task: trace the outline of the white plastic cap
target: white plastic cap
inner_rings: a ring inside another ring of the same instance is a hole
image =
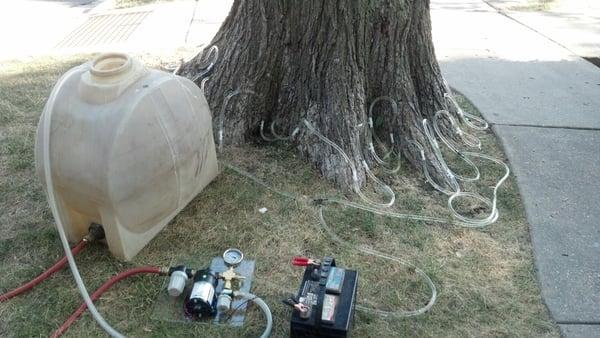
[[[168,294],[173,297],[178,297],[183,291],[185,287],[188,278],[187,274],[183,271],[174,271],[171,275],[168,287]]]

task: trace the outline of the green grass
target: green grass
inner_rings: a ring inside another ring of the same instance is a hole
[[[338,206],[328,206],[324,213],[329,224],[341,237],[358,245],[364,244],[400,257],[425,270],[439,289],[438,301],[430,312],[420,317],[404,319],[385,318],[362,312],[356,314],[354,332],[355,337],[441,336],[462,337],[500,336],[505,337],[558,337],[558,332],[541,301],[534,270],[527,224],[515,180],[512,176],[499,191],[500,221],[479,231],[447,225],[392,219]],[[316,210],[311,204],[287,199],[229,170],[225,170],[193,201],[130,263],[116,261],[101,244],[94,244],[76,258],[89,290],[93,290],[110,276],[129,267],[141,265],[169,265],[179,257],[196,257],[199,268],[229,247],[238,247],[257,262],[257,273],[253,291],[271,305],[274,317],[274,337],[288,336],[290,310],[279,301],[298,288],[302,271],[289,265],[290,256],[301,254],[317,257],[334,254],[339,264],[360,271],[359,304],[389,310],[418,308],[428,300],[428,290],[412,270],[337,245],[320,230]],[[27,63],[11,62],[0,65],[0,276],[0,292],[4,292],[35,276],[61,256],[60,242],[33,164],[33,149],[36,125],[47,96],[60,74],[84,59],[75,58],[66,60],[42,59]],[[156,318],[155,300],[164,281],[162,277],[141,276],[129,279],[105,294],[97,303],[100,312],[119,330],[132,337],[150,336],[255,337],[262,332],[264,321],[261,313],[253,306],[242,329],[202,325],[169,323]],[[65,320],[81,301],[69,271],[65,269],[27,294],[0,304],[0,336],[15,337],[47,336]],[[338,192],[286,144],[278,143],[227,149],[220,159],[240,166],[278,189],[308,196],[321,195],[354,196]],[[399,176],[384,178],[397,193],[396,211],[449,217],[445,197],[431,190],[406,162]],[[103,336],[103,332],[87,313],[75,323],[65,336],[71,337]],[[477,188],[486,193],[502,170],[481,162],[483,178]],[[493,134],[479,131],[485,152],[500,158],[504,156]],[[459,102],[470,112],[477,112],[463,97]],[[264,215],[257,211],[262,206],[269,209]]]

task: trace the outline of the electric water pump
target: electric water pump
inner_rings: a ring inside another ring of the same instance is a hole
[[[188,280],[192,280],[191,290],[185,297],[184,308],[186,316],[191,319],[202,319],[214,317],[219,313],[224,314],[230,312],[234,297],[243,295],[240,290],[246,277],[236,271],[236,268],[242,263],[244,256],[240,249],[230,248],[223,253],[222,258],[225,267],[225,271],[217,271],[213,268],[205,268],[198,270],[194,270],[182,265],[177,266],[170,268],[168,273],[170,277],[169,283],[167,288],[168,294],[172,297],[179,297],[184,292]],[[217,288],[219,281],[222,281],[222,288]]]

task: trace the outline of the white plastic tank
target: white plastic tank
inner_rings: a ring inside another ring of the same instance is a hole
[[[49,159],[56,199],[69,241],[76,242],[85,235],[91,222],[103,225],[110,251],[117,257],[128,260],[135,256],[160,230],[210,182],[216,177],[218,171],[210,109],[202,92],[191,80],[168,73],[145,68],[138,60],[125,54],[113,53],[102,55],[91,61],[68,71],[55,86],[42,114],[51,114]],[[39,177],[44,180],[43,161],[43,129],[39,123],[36,141],[36,166]]]

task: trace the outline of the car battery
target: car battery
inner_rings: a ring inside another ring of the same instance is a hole
[[[326,257],[320,262],[300,257],[295,257],[293,264],[306,266],[301,285],[296,297],[291,298],[285,302],[294,307],[291,319],[290,337],[350,337],[356,301],[358,273],[356,271],[337,267],[334,258]]]

